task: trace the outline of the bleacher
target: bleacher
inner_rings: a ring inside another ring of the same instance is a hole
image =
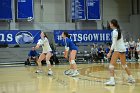
[[[83,64],[90,63],[91,62],[90,57],[90,50],[91,46],[85,46],[82,45],[78,46],[78,51],[76,61],[77,64]],[[64,59],[63,55],[64,47],[60,46],[57,46],[56,49],[56,55],[58,58],[61,64],[62,62],[62,64],[68,62],[68,60]]]
[[[16,45],[9,45],[9,47],[5,48],[0,48],[0,67],[15,66],[24,66],[24,62],[26,61],[28,56],[27,55],[29,51],[30,51],[32,46],[36,46],[34,45],[20,45],[20,47],[13,47]],[[79,50],[77,54],[77,57],[76,62],[79,64],[85,64],[90,62],[89,53],[90,55],[90,48],[92,47],[88,46],[79,46]],[[61,65],[62,64],[68,63],[68,60],[64,59],[63,55],[64,47],[60,46],[61,47],[57,46],[55,52],[58,59]],[[36,51],[41,52],[42,49],[40,48],[40,49]]]
[[[0,48],[0,67],[11,66],[24,66],[24,62],[26,61],[27,57],[27,55],[29,51],[33,45],[23,45],[19,47],[13,47],[16,45],[10,45],[9,47],[5,48]]]

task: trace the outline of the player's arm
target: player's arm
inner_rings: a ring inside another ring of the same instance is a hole
[[[113,53],[114,48],[116,45],[118,34],[119,33],[113,32],[112,43],[111,48],[108,54],[107,55],[108,58],[110,58],[112,51]]]
[[[37,49],[39,49],[40,45],[38,43],[35,47],[35,51]]]
[[[69,42],[64,42],[66,43],[65,46],[64,57],[67,58],[68,58],[69,46]]]
[[[39,48],[42,44],[43,44],[41,40],[42,39],[38,40],[38,42],[36,46],[35,45],[35,50]]]

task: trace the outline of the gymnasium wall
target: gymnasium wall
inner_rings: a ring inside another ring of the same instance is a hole
[[[0,30],[6,30],[13,29],[13,30],[17,29],[24,30],[29,29],[27,30],[34,29],[42,29],[42,30],[50,32],[51,31],[60,29],[62,30],[66,30],[75,29],[76,26],[78,30],[79,29],[84,29],[82,30],[89,29],[102,29],[104,25],[106,28],[107,24],[107,21],[111,20],[113,18],[118,19],[119,22],[125,34],[125,37],[131,35],[131,33],[138,37],[138,33],[137,35],[136,32],[140,30],[140,26],[136,26],[140,23],[137,19],[140,19],[139,15],[136,14],[132,15],[131,6],[131,0],[101,0],[101,12],[102,20],[98,21],[79,21],[76,25],[69,20],[70,12],[69,7],[70,9],[70,4],[69,6],[70,0],[42,0],[43,8],[40,5],[40,0],[34,0],[34,7],[35,13],[34,11],[35,18],[34,22],[14,22],[15,20],[9,24],[9,23],[4,22],[0,22]],[[134,10],[136,13],[136,7],[137,3],[134,3]],[[133,30],[135,33],[132,33],[132,30]],[[13,11],[14,13],[14,9],[13,7]],[[137,0],[133,0],[135,1]],[[14,4],[13,5],[14,7]],[[128,34],[130,35],[127,35]]]
[[[103,24],[106,25],[107,25],[107,21],[112,19],[113,18],[118,19],[119,22],[121,27],[124,34],[124,38],[128,39],[129,41],[130,37],[131,37],[135,39],[136,40],[138,38],[140,38],[140,26],[137,24],[140,24],[140,13],[137,13],[138,10],[140,11],[140,7],[137,9],[137,3],[136,1],[138,0],[133,0],[134,4],[133,5],[134,9],[133,10],[134,13],[132,13],[132,4],[131,0],[102,0],[104,1],[103,4],[104,2],[103,7]],[[139,4],[140,5],[140,1]]]

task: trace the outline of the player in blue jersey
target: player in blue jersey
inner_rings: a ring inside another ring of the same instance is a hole
[[[70,51],[69,60],[70,65],[70,69],[66,71],[65,72],[66,75],[69,75],[74,77],[75,76],[79,75],[79,72],[77,70],[77,66],[75,60],[78,49],[78,48],[72,41],[69,37],[70,37],[68,33],[67,32],[63,32],[62,35],[63,40],[65,48],[64,55],[64,56],[67,60],[68,56],[68,52]]]

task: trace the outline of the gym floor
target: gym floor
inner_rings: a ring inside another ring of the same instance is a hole
[[[52,76],[47,76],[47,69],[44,65],[43,68],[44,72],[40,74],[38,74],[34,73],[36,69],[36,67],[35,66],[17,67],[10,67],[0,68],[0,93],[140,93],[140,67],[139,63],[128,63],[128,65],[132,73],[132,74],[136,80],[136,83],[132,84],[127,83],[127,76],[124,70],[122,69],[120,64],[116,64],[115,76],[116,82],[117,84],[114,86],[105,86],[104,83],[109,77],[108,64],[86,64],[78,65],[79,71],[80,71],[80,75],[76,77],[72,77],[64,75],[64,71],[68,69],[70,67],[67,65],[61,65],[55,66],[53,67],[54,75]]]

